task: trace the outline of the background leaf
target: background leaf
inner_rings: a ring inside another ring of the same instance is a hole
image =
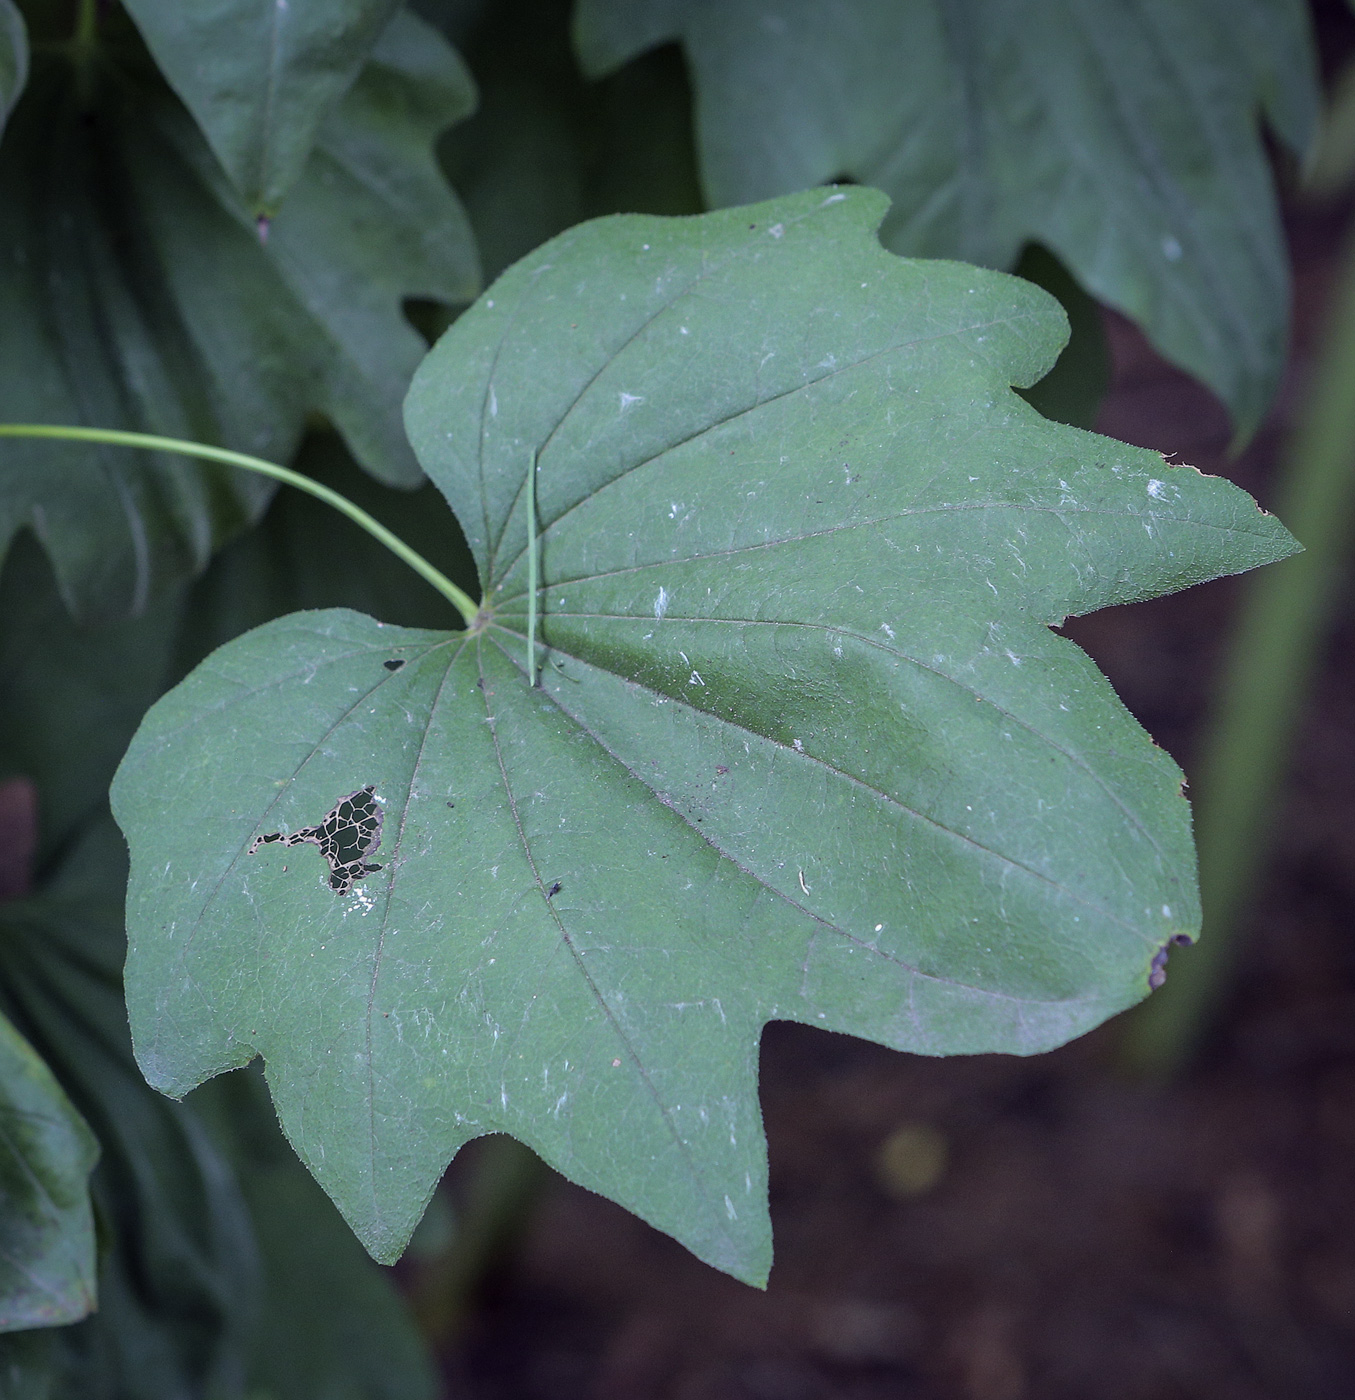
[[[455,510],[478,562],[492,617],[471,635],[410,631],[346,612],[298,613],[226,645],[151,710],[114,781],[114,808],[133,851],[127,996],[139,1061],[150,1082],[173,1095],[260,1054],[290,1141],[377,1258],[398,1255],[452,1152],[476,1135],[511,1132],[571,1179],[613,1197],[723,1269],[758,1282],[771,1261],[755,1056],[767,1019],[799,1020],[924,1053],[1037,1052],[1077,1034],[1142,996],[1158,950],[1198,925],[1192,851],[1179,771],[1142,733],[1080,650],[1047,630],[1070,613],[1148,596],[1285,555],[1293,542],[1239,490],[1135,449],[1043,421],[1006,387],[1040,379],[1067,334],[1055,303],[1025,282],[960,266],[896,260],[873,237],[885,203],[875,191],[818,192],[695,219],[615,218],[577,228],[512,268],[441,340],[410,391],[410,438]],[[368,784],[385,807],[377,870],[342,897],[316,848],[250,843],[319,822],[343,795]],[[524,482],[538,451],[545,609],[540,689],[523,683]]]
[[[554,0],[499,0],[471,22],[434,3],[419,7],[439,22],[470,64],[482,97],[477,113],[448,134],[441,147],[445,165],[468,210],[488,276],[494,276],[551,237],[583,219],[614,212],[697,213],[703,209],[693,145],[690,92],[680,55],[674,48],[649,55],[598,82],[583,79],[571,48],[567,7]]]
[[[0,1177],[4,1207],[0,1217],[0,1332],[66,1324],[85,1316],[94,1306],[95,1241],[87,1178],[99,1154],[95,1139],[45,1064],[7,1019],[0,1015]]]
[[[424,344],[402,314],[402,297],[419,295],[453,303],[473,295],[478,275],[469,229],[432,156],[436,132],[468,110],[474,96],[463,69],[445,41],[404,14],[382,35],[359,81],[324,125],[306,169],[265,244],[187,115],[146,65],[133,32],[111,33],[92,110],[86,111],[65,60],[42,57],[0,149],[0,354],[9,369],[0,384],[0,419],[130,427],[215,442],[283,461],[296,449],[308,411],[320,410],[344,432],[363,466],[385,481],[411,486],[421,478],[399,423],[399,402]],[[203,567],[213,548],[260,513],[272,490],[260,477],[119,450],[8,441],[0,449],[0,543],[28,523],[49,550],[66,603],[84,617],[139,613],[164,586]]]
[[[28,54],[26,33],[22,17],[12,0],[0,0],[0,133],[3,133],[6,118],[21,93],[27,78]]]
[[[158,64],[195,119],[246,205],[257,215],[273,215],[302,172],[321,125],[356,78],[384,27],[399,7],[400,0],[218,0],[186,6],[173,0],[124,0]]]
[[[50,1328],[34,1331],[0,1334],[0,1394],[7,1400],[47,1400],[52,1393],[54,1380],[53,1359],[57,1349],[58,1334]]]
[[[580,0],[575,39],[586,71],[603,73],[657,44],[680,39],[692,67],[703,182],[712,205],[734,204],[846,177],[885,189],[895,202],[881,236],[896,252],[1011,267],[1027,240],[1049,247],[1096,297],[1136,319],[1162,353],[1209,384],[1228,404],[1240,434],[1250,434],[1273,395],[1286,350],[1289,286],[1276,203],[1258,124],[1262,111],[1290,149],[1304,151],[1314,135],[1318,95],[1306,7],[1297,0],[1149,0],[1131,7],[1109,0],[1014,4],[998,0],[963,6],[866,0],[826,7],[807,0],[706,4],[699,0]]]
[[[571,44],[567,8],[554,0],[502,0],[472,18],[461,5],[424,2],[419,7],[465,53],[482,97],[476,114],[449,132],[440,146],[444,165],[466,206],[488,276],[495,276],[534,248],[582,219],[613,213],[689,214],[704,210],[693,138],[691,92],[678,46],[661,45],[591,83],[580,75]],[[1057,295],[1070,317],[1073,337],[1049,376],[1027,395],[1045,416],[1090,428],[1109,380],[1109,356],[1099,308],[1047,249],[1031,244],[1014,270]]]

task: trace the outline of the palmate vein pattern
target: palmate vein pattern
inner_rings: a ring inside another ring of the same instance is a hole
[[[572,1180],[611,1197],[737,1277],[762,1281],[770,1264],[766,1153],[756,1092],[760,1028],[783,1018],[921,1053],[1035,1052],[1063,1042],[1145,995],[1159,950],[1199,927],[1192,847],[1179,769],[1138,728],[1084,654],[1050,629],[1070,613],[1153,595],[1284,555],[1289,537],[1236,489],[1138,450],[1043,421],[1009,389],[1045,372],[1065,333],[1055,304],[1028,284],[957,265],[906,263],[874,241],[883,204],[871,191],[818,192],[693,220],[605,219],[569,232],[507,272],[429,355],[406,404],[410,442],[466,529],[484,585],[483,614],[467,635],[407,631],[344,611],[294,614],[229,643],[153,709],[122,766],[114,807],[132,846],[127,994],[141,1065],[169,1093],[262,1054],[281,1121],[298,1151],[378,1258],[397,1257],[451,1155],[471,1137],[511,1132]],[[342,896],[315,860],[260,837],[321,830],[338,794],[368,791],[400,825],[394,845],[343,848],[341,865],[365,867]],[[534,460],[540,572],[533,687],[528,684],[527,474]]]

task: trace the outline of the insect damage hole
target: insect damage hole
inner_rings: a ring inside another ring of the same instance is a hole
[[[318,824],[288,835],[278,832],[257,836],[247,851],[252,855],[260,846],[273,843],[289,846],[312,843],[319,848],[330,869],[330,887],[339,896],[347,895],[364,876],[382,869],[382,865],[366,863],[366,858],[378,849],[381,839],[383,811],[374,794],[374,785],[368,785],[340,799]]]

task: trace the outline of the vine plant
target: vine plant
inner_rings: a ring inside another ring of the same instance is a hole
[[[923,1054],[1039,1053],[1141,1000],[1200,920],[1182,776],[1058,627],[1068,617],[1273,562],[1295,549],[1285,529],[1234,486],[1081,429],[1093,400],[1075,381],[1098,347],[1085,289],[1122,308],[1226,397],[1243,433],[1256,421],[1281,363],[1285,283],[1257,114],[1301,147],[1314,96],[1304,12],[1286,0],[1088,6],[1086,31],[1132,58],[1111,65],[1039,23],[1020,31],[984,4],[971,46],[954,45],[937,9],[854,0],[859,24],[818,33],[818,6],[794,3],[761,49],[746,6],[655,5],[580,4],[572,41],[585,70],[600,76],[673,39],[688,59],[698,122],[661,197],[604,196],[582,157],[556,172],[573,192],[497,184],[436,136],[472,108],[475,90],[448,37],[478,53],[491,90],[473,144],[515,170],[542,126],[496,126],[501,7],[478,22],[381,0],[190,7],[140,0],[112,8],[0,0],[0,238],[0,428],[8,675],[5,767],[38,790],[37,886],[0,910],[8,1172],[32,1184],[7,1221],[6,1363],[42,1393],[320,1395],[335,1376],[367,1393],[428,1394],[432,1376],[400,1307],[299,1164],[377,1261],[399,1258],[451,1157],[470,1139],[505,1132],[742,1280],[764,1284],[772,1261],[756,1059],[763,1025],[788,1019]],[[986,92],[982,120],[1005,132],[1021,71],[1058,67],[1123,85],[1128,136],[1105,128],[1085,84],[1021,90],[1061,195],[1000,189],[1000,169],[946,144],[952,89]],[[794,113],[758,84],[824,55],[863,78],[850,122],[807,75]],[[1152,56],[1169,30],[1182,71],[1210,72],[1218,110],[1157,129],[1173,78]],[[1159,182],[1130,210],[1058,143],[1069,122],[1096,133],[1098,161]],[[654,111],[588,109],[576,74],[580,152],[660,127]],[[437,592],[415,600],[359,536],[270,494],[277,482],[335,509]],[[871,67],[881,53],[924,65],[934,108],[901,112]],[[285,1282],[317,1269],[371,1322],[361,1342]],[[934,146],[922,174],[891,158],[871,134],[917,128]],[[1070,316],[1033,281],[935,255],[1020,267],[1060,290],[1083,345],[1063,361]],[[56,140],[71,178],[45,182],[39,140]],[[1245,249],[1205,232],[1246,208]],[[494,234],[507,225],[556,235],[529,252]],[[190,1276],[197,1333],[173,1317]],[[985,191],[986,239],[961,191]],[[289,467],[317,412],[348,444],[313,433]],[[108,1241],[96,1264],[91,1191]]]

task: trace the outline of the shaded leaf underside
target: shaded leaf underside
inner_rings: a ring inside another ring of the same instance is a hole
[[[1306,8],[1297,0],[1045,0],[906,4],[869,0],[826,6],[807,0],[787,0],[770,10],[758,0],[713,4],[703,0],[583,0],[576,14],[576,43],[586,71],[603,73],[659,42],[681,40],[693,70],[703,181],[714,206],[759,199],[845,176],[885,189],[895,201],[881,237],[897,253],[1012,267],[1028,239],[1053,249],[1095,296],[1136,319],[1162,353],[1203,380],[1225,400],[1242,435],[1252,432],[1273,395],[1285,357],[1288,317],[1287,262],[1269,166],[1259,129],[1262,111],[1292,150],[1306,150],[1317,127],[1318,89]]]
[[[94,1305],[95,1239],[87,1179],[99,1152],[92,1135],[42,1060],[4,1017],[0,1015],[0,1186],[3,1190],[4,1212],[0,1222],[0,1332],[68,1323],[86,1315]]]
[[[351,86],[381,32],[399,6],[399,0],[327,0],[323,3],[280,3],[276,0],[217,0],[185,6],[175,0],[125,0],[161,69],[191,112],[251,213],[272,215],[301,174],[323,120]]]
[[[469,80],[452,50],[413,17],[401,14],[382,36],[356,85],[328,120],[265,245],[190,119],[168,93],[108,69],[93,113],[81,113],[63,61],[43,59],[0,147],[0,351],[8,370],[0,387],[0,419],[132,428],[211,442],[283,461],[295,450],[308,411],[320,410],[343,432],[363,466],[388,484],[411,485],[421,477],[400,423],[399,405],[424,344],[402,315],[402,297],[466,300],[476,290],[477,262],[465,218],[433,161],[432,140],[474,102]],[[43,540],[69,606],[82,615],[137,613],[166,583],[202,568],[214,547],[260,513],[273,488],[260,478],[141,453],[14,440],[0,446],[0,548],[25,523]]]
[[[1040,418],[1007,387],[1039,379],[1065,334],[1053,300],[1015,278],[891,257],[872,236],[885,205],[873,191],[819,192],[693,220],[605,219],[571,231],[509,271],[442,341],[417,377],[408,408],[411,441],[466,529],[490,604],[482,625],[465,636],[396,629],[349,612],[295,614],[225,646],[150,713],[115,782],[115,809],[133,850],[128,997],[138,1055],[150,1081],[174,1095],[261,1052],[289,1138],[377,1257],[398,1255],[446,1161],[471,1136],[510,1131],[568,1176],[621,1202],[723,1269],[757,1282],[770,1265],[765,1152],[756,1095],[757,1038],[767,1019],[793,1019],[923,1053],[1034,1052],[1065,1041],[1144,995],[1154,953],[1198,924],[1187,811],[1176,766],[1142,734],[1082,652],[1047,629],[1070,613],[1151,595],[1284,555],[1289,537],[1228,484]],[[379,870],[339,898],[316,851],[250,846],[261,834],[312,827],[346,794],[370,784],[385,810]],[[540,688],[525,686],[523,482],[537,453],[543,571]]]

